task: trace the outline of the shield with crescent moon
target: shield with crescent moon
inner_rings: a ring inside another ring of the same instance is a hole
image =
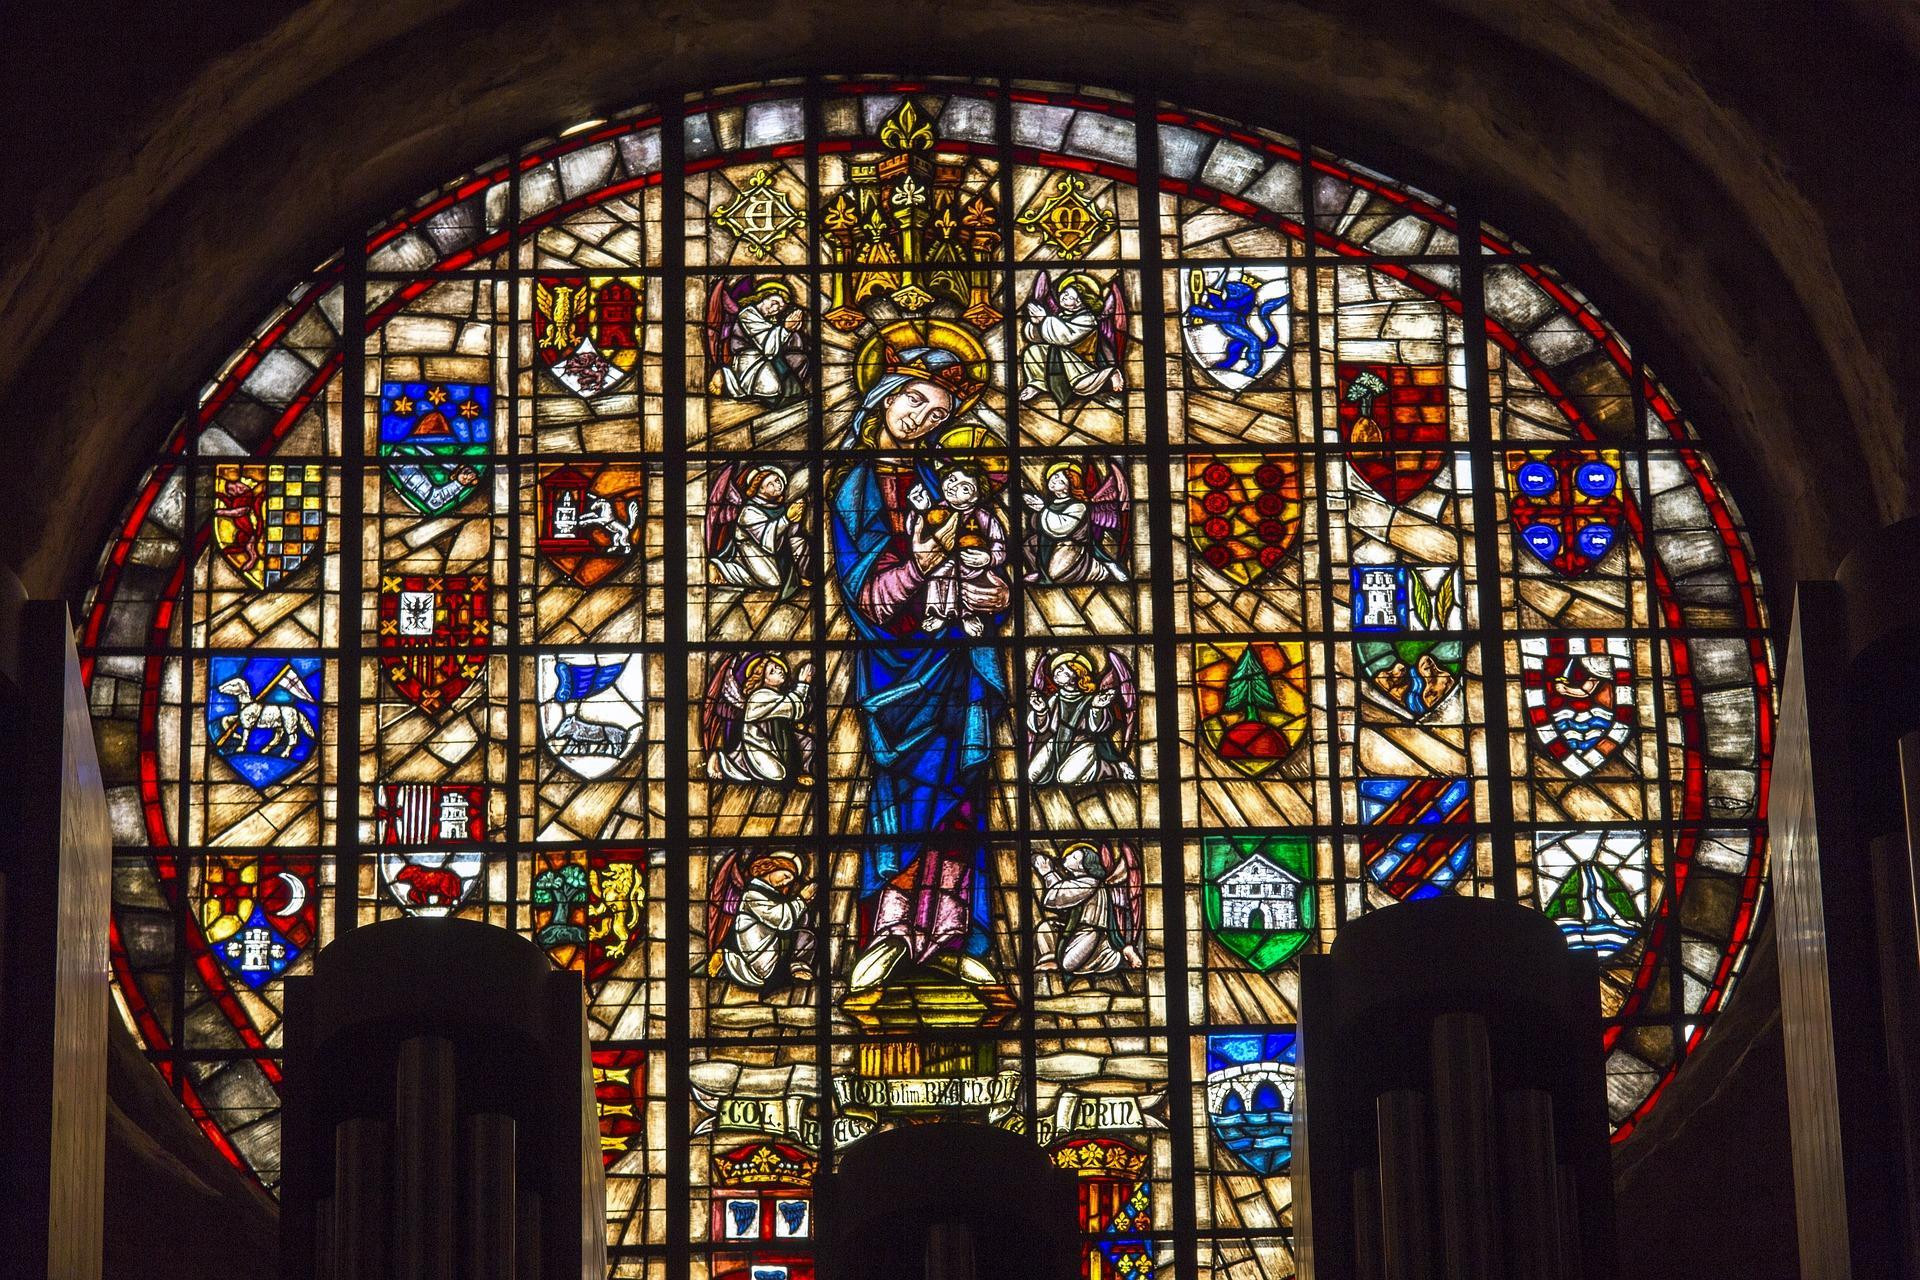
[[[203,936],[214,957],[251,990],[258,990],[287,971],[312,944],[316,929],[315,880],[318,860],[312,855],[214,854],[204,866],[199,887],[199,918]]]

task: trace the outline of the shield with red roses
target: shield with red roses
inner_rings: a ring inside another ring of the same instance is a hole
[[[1188,535],[1190,547],[1204,564],[1242,586],[1250,586],[1275,573],[1293,548],[1299,534],[1302,508],[1301,466],[1293,454],[1258,455],[1192,455],[1188,461]]]

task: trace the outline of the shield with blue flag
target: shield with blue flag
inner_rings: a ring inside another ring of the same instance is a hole
[[[321,719],[322,665],[321,658],[226,656],[209,659],[205,719],[210,749],[232,772],[255,789],[263,792],[301,770],[314,756]]]
[[[577,776],[592,780],[610,775],[639,753],[645,719],[644,657],[636,653],[566,653],[543,655],[538,660],[538,696],[541,737],[552,759]]]
[[[1367,878],[1393,898],[1404,901],[1439,896],[1470,870],[1473,856],[1471,821],[1471,782],[1464,778],[1422,777],[1414,778],[1362,778],[1357,783],[1361,820],[1370,830],[1359,837]]]
[[[391,460],[385,468],[388,484],[407,506],[427,516],[441,516],[461,506],[474,492],[487,471],[483,461],[493,443],[492,388],[486,383],[393,381],[381,384],[378,453]]]
[[[1209,1128],[1232,1160],[1263,1177],[1284,1172],[1290,1164],[1298,1037],[1293,1031],[1260,1031],[1209,1035],[1206,1044],[1206,1093]]]

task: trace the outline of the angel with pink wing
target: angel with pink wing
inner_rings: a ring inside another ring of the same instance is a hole
[[[812,766],[813,740],[809,726],[814,668],[811,661],[803,661],[794,669],[774,654],[726,654],[715,667],[702,708],[701,737],[708,777],[716,781],[773,785],[802,782]]]
[[[1022,501],[1032,511],[1024,541],[1030,583],[1045,585],[1082,585],[1124,581],[1129,574],[1117,559],[1128,545],[1131,505],[1129,488],[1121,465],[1090,459],[1082,465],[1066,460],[1049,465],[1043,475],[1044,493],[1024,492]]]
[[[1026,345],[1021,355],[1022,377],[1019,399],[1026,404],[1045,392],[1060,409],[1083,400],[1112,406],[1127,389],[1124,371],[1128,319],[1126,303],[1116,278],[1103,287],[1093,276],[1079,272],[1066,275],[1056,287],[1049,273],[1041,272],[1024,309],[1021,332]]]
[[[705,526],[708,561],[721,580],[732,586],[776,593],[781,601],[791,598],[805,584],[808,566],[808,541],[803,525],[806,506],[800,495],[802,487],[785,469],[773,464],[729,463],[719,469],[710,486]]]
[[[795,304],[792,287],[783,280],[742,276],[717,279],[709,291],[705,332],[712,391],[734,399],[781,406],[806,393],[807,361],[803,313]]]
[[[1124,842],[1103,846],[1078,840],[1055,857],[1044,850],[1035,850],[1032,856],[1040,910],[1038,928],[1043,949],[1035,967],[1056,970],[1069,977],[1090,977],[1128,969],[1142,969],[1143,879],[1138,850]]]
[[[1104,671],[1097,668],[1094,660],[1078,650],[1064,649],[1046,653],[1036,665],[1030,685],[1027,725],[1029,750],[1028,778],[1035,787],[1071,787],[1132,780],[1137,776],[1131,762],[1138,726],[1138,689],[1131,666],[1115,651],[1107,651]]]
[[[811,898],[803,856],[788,852],[736,851],[726,854],[715,867],[709,887],[707,944],[709,975],[755,991],[769,991],[812,981],[815,946],[814,932],[809,925]]]

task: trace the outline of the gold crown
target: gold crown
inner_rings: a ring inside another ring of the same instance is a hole
[[[810,1184],[817,1167],[817,1159],[797,1148],[778,1143],[764,1141],[747,1144],[730,1152],[714,1155],[715,1185],[736,1187],[805,1186]]]

